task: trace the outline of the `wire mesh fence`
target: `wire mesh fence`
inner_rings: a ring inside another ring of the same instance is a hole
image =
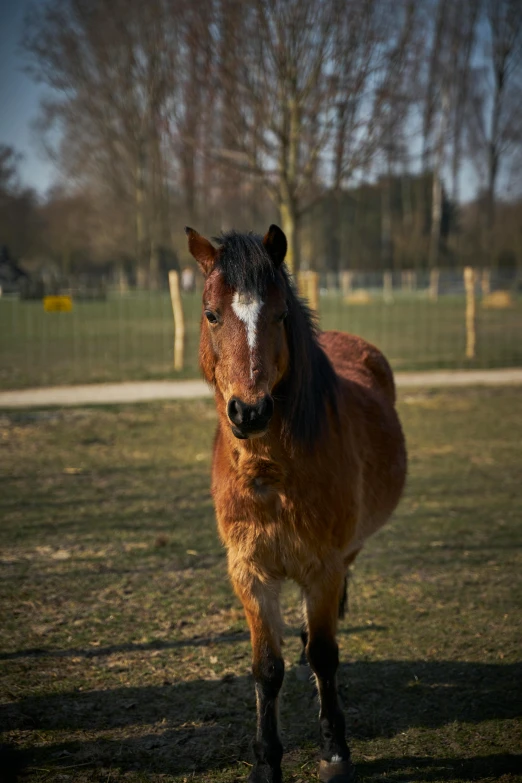
[[[417,370],[522,366],[522,292],[511,276],[486,272],[476,274],[475,356],[466,358],[466,302],[462,270],[439,270],[435,281],[433,273],[379,273],[355,272],[319,276],[319,322],[322,329],[337,329],[361,335],[383,350],[395,370]],[[135,291],[124,293],[109,290],[103,301],[73,301],[72,312],[45,312],[41,300],[25,301],[14,295],[0,297],[0,387],[5,389],[60,384],[195,377],[199,375],[197,353],[201,297],[198,292],[184,294],[182,299],[185,316],[185,348],[183,369],[175,372],[173,362],[174,327],[170,296],[167,290],[156,292]]]

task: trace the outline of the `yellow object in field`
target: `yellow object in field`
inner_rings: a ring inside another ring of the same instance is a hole
[[[510,291],[503,290],[499,290],[488,294],[482,299],[482,307],[492,309],[504,309],[512,307],[514,303],[512,295]]]
[[[352,305],[361,305],[368,304],[372,302],[372,298],[368,291],[362,289],[358,289],[348,296],[344,298],[344,303]]]
[[[72,311],[72,296],[45,296],[43,300],[44,308],[45,312],[68,312]]]

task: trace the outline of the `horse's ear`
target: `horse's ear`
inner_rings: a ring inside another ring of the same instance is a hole
[[[283,231],[277,226],[277,225],[272,224],[269,228],[263,239],[263,244],[268,254],[277,268],[283,263],[287,250],[287,240]]]
[[[197,262],[205,277],[209,275],[213,268],[216,258],[218,252],[210,242],[191,228],[186,226],[185,229],[188,239],[188,247],[190,252]]]

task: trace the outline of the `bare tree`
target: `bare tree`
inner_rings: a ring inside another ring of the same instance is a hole
[[[502,165],[522,145],[522,0],[488,0],[485,7],[488,25],[489,39],[486,44],[489,55],[489,68],[481,68],[475,71],[475,78],[472,87],[472,107],[467,126],[471,155],[479,172],[485,176],[486,184],[485,210],[486,214],[486,251],[488,263],[492,261],[495,220],[497,184]]]
[[[466,153],[483,169],[488,196],[488,225],[492,227],[499,172],[512,153],[515,161],[522,128],[520,0],[396,0],[202,0],[197,3],[172,0],[49,0],[35,4],[27,19],[25,49],[31,71],[55,91],[42,110],[41,129],[59,128],[55,153],[73,195],[83,191],[90,200],[97,237],[96,250],[117,257],[134,255],[139,286],[157,287],[162,245],[175,247],[182,222],[225,227],[242,222],[259,227],[277,213],[289,240],[288,262],[295,273],[301,264],[299,234],[308,236],[309,258],[321,246],[330,271],[353,263],[354,250],[347,233],[349,204],[358,180],[378,181],[365,209],[374,235],[363,256],[371,265],[380,245],[380,265],[394,264],[394,243],[406,259],[428,257],[431,265],[439,263],[443,229],[443,176],[451,174],[453,197],[458,198],[460,173]],[[484,23],[478,24],[479,13],[489,26],[489,83],[484,77]],[[310,227],[322,211],[321,240],[314,244]],[[415,180],[415,162],[420,138],[423,177]],[[364,236],[351,219],[349,236]],[[418,207],[422,183],[426,183],[424,204]]]
[[[459,3],[452,3],[447,0],[437,0],[433,5],[433,23],[427,68],[423,107],[422,139],[422,169],[426,177],[426,183],[431,182],[431,195],[425,194],[425,210],[430,229],[428,252],[428,266],[433,267],[438,264],[441,242],[442,208],[443,204],[443,173],[451,148],[452,191],[454,198],[458,199],[458,180],[461,161],[463,125],[468,99],[471,56],[475,41],[476,24],[480,9],[480,0],[463,0]]]
[[[377,147],[377,137],[375,125],[368,115],[372,104],[370,82],[378,69],[380,51],[388,35],[382,12],[382,4],[378,2],[359,2],[355,0],[339,9],[334,37],[332,88],[332,100],[334,108],[333,133],[332,143],[333,147],[332,206],[333,210],[331,244],[329,256],[331,269],[341,268],[341,240],[343,183],[350,181],[355,172],[368,166]],[[373,110],[377,110],[377,102],[373,101]]]
[[[373,123],[378,133],[378,148],[384,169],[384,176],[381,182],[381,256],[383,268],[390,268],[393,262],[391,190],[392,180],[396,165],[406,157],[406,143],[407,124],[416,93],[415,85],[418,68],[418,56],[416,47],[418,24],[418,0],[404,0],[400,8],[402,14],[393,14],[397,22],[393,34],[387,39],[388,44],[383,53],[383,62],[374,98],[375,108]]]
[[[330,79],[327,68],[331,62],[335,16],[338,3],[330,0],[319,3],[314,0],[253,0],[246,9],[240,39],[234,36],[234,42],[243,54],[234,78],[236,87],[234,129],[235,144],[233,148],[217,151],[220,160],[247,172],[256,174],[263,182],[280,213],[280,219],[289,243],[287,263],[294,272],[298,271],[300,263],[298,236],[299,222],[306,208],[320,156],[331,134],[332,116],[328,103]]]
[[[163,123],[175,76],[177,17],[172,11],[172,5],[159,0],[141,3],[137,0],[52,0],[47,4],[32,8],[27,18],[24,42],[29,68],[34,76],[54,89],[55,99],[44,107],[48,127],[60,127],[61,135],[58,157],[68,176],[96,191],[107,193],[133,216],[135,252],[140,284],[158,284],[154,252],[162,233],[161,220],[164,189]]]
[[[494,84],[494,93],[492,102],[488,154],[487,208],[490,231],[494,228],[495,210],[495,193],[500,164],[502,156],[510,151],[513,145],[522,142],[522,0],[489,0],[487,4],[487,14],[491,31],[491,54]]]
[[[454,204],[458,204],[460,197],[459,179],[461,169],[463,150],[463,138],[466,114],[469,110],[471,70],[471,57],[475,46],[477,33],[477,25],[482,5],[481,0],[464,0],[456,6],[453,19],[454,29],[451,66],[452,100],[452,111],[451,130],[452,142],[451,165],[451,197]]]

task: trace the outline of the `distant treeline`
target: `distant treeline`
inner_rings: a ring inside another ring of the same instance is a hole
[[[188,262],[182,228],[187,223],[210,235],[232,226],[261,232],[277,220],[289,238],[288,264],[295,272],[302,266],[326,270],[423,268],[468,263],[485,266],[522,263],[522,0],[197,0],[48,0],[33,6],[27,18],[22,48],[26,68],[51,91],[38,119],[41,135],[61,168],[60,182],[42,202],[16,184],[16,153],[6,148],[0,153],[0,197],[5,205],[0,220],[0,242],[11,244],[18,256],[48,255],[64,272],[90,264],[130,267],[138,287],[158,287],[165,263]],[[477,182],[471,195],[469,181]]]

